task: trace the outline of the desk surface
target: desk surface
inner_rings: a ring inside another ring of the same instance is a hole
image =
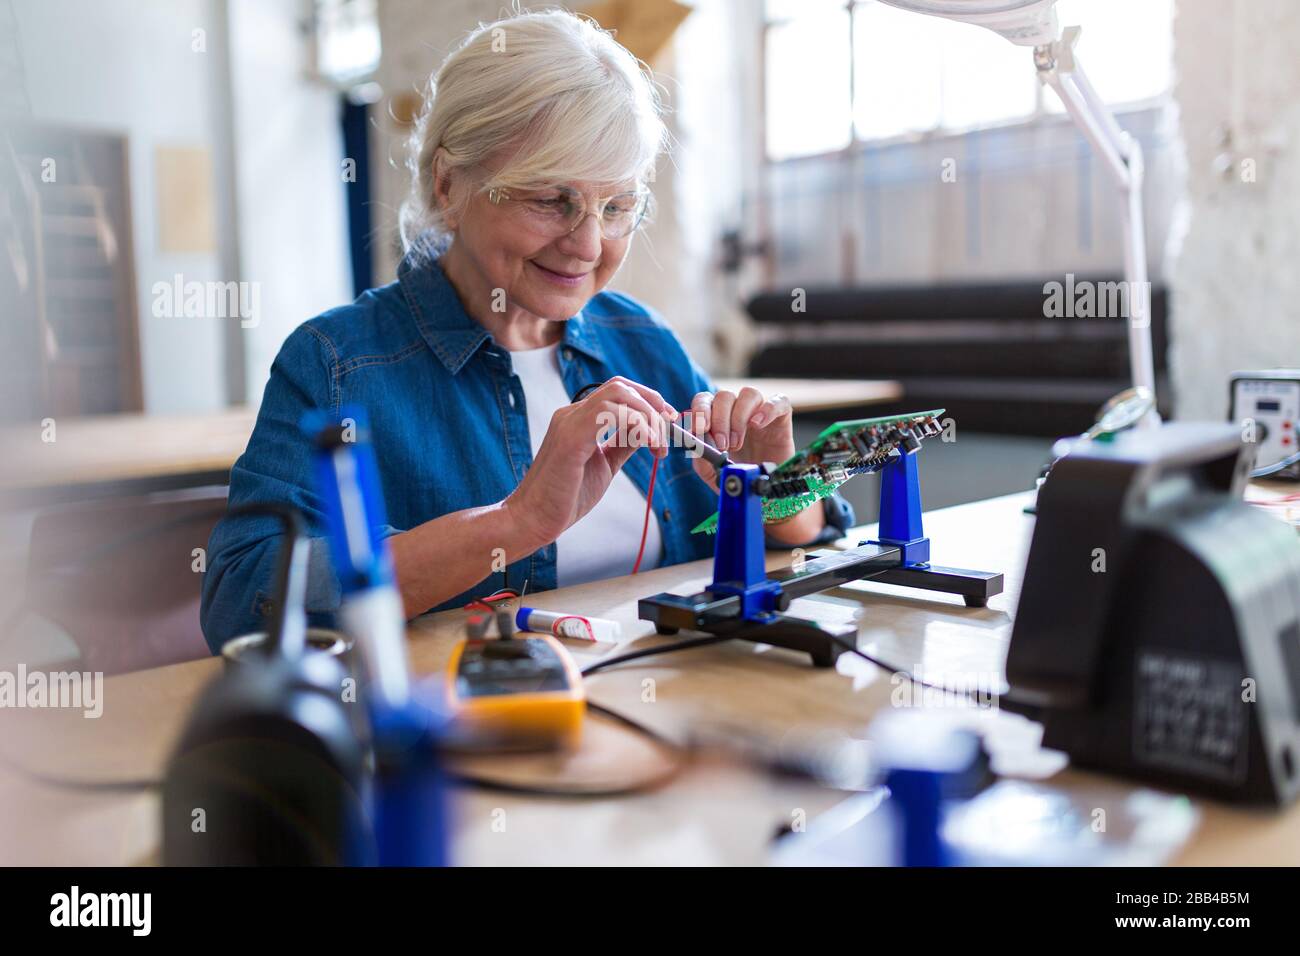
[[[112,486],[138,482],[164,483],[171,479],[226,480],[231,467],[246,446],[256,418],[256,409],[241,406],[216,412],[187,415],[156,415],[132,414],[60,419],[54,421],[53,441],[47,441],[41,423],[5,427],[0,433],[0,440],[9,459],[0,482],[0,491],[7,492],[100,485]]]
[[[713,381],[717,388],[737,392],[745,386],[753,386],[765,394],[781,393],[788,397],[795,413],[800,414],[864,405],[886,403],[900,400],[903,396],[902,386],[897,381],[877,380],[803,379],[787,378],[723,378]]]
[[[141,491],[226,481],[230,468],[245,449],[256,418],[255,408],[239,407],[211,413],[173,416],[133,414],[56,420],[53,442],[45,441],[40,422],[0,429],[0,447],[4,447],[6,460],[0,468],[0,492],[22,492],[49,489],[87,488],[92,486],[133,487]],[[717,387],[736,390],[751,384],[767,393],[780,392],[788,396],[797,413],[894,401],[903,394],[898,382],[860,380],[767,379],[721,379]]]
[[[477,791],[459,793],[455,803],[454,859],[462,864],[757,864],[765,862],[772,833],[799,811],[813,818],[843,796],[719,761],[696,767],[661,790],[625,798],[580,801],[532,798]],[[742,727],[774,739],[802,731],[860,733],[898,686],[889,674],[846,654],[836,669],[818,670],[785,651],[736,642],[647,659],[590,677],[589,697],[670,734],[692,727]],[[889,586],[857,583],[830,594],[864,606],[860,646],[903,669],[924,671],[927,677],[1002,671],[1032,520],[1022,513],[1024,494],[932,512],[926,518],[936,563],[1005,571],[1007,590],[983,609],[967,609],[949,595],[912,596]],[[93,721],[71,711],[0,711],[0,745],[8,756],[47,773],[91,779],[157,777],[200,687],[216,673],[219,664],[211,659],[110,678],[105,683],[104,716]],[[0,863],[130,864],[155,859],[157,805],[155,796],[73,793],[32,784],[0,765]],[[663,590],[695,590],[710,578],[708,562],[698,562],[536,595],[529,602],[548,609],[575,610],[622,621],[625,635],[619,644],[572,645],[579,664],[665,640],[636,617],[636,598]],[[1300,807],[1274,815],[1201,802],[1202,824],[1176,862],[1215,865],[1300,863]],[[490,769],[503,776],[532,777],[541,770],[569,782],[615,782],[659,769],[657,753],[626,732],[593,719],[581,748],[570,757],[494,758]],[[1119,781],[1061,768],[1060,756],[1037,750],[1037,726],[1011,714],[981,712],[975,719],[996,721],[997,752],[1030,776],[1052,775],[1055,783],[1099,799],[1121,799],[1133,790]],[[462,631],[463,611],[421,617],[410,628],[411,661],[420,673],[439,672]],[[772,565],[787,563],[789,556],[773,553]]]

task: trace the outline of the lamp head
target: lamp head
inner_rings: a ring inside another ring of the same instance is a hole
[[[1059,38],[1060,32],[1054,6],[1057,0],[882,0],[882,2],[901,9],[979,25],[995,31],[1017,45],[1034,46],[1053,42]]]

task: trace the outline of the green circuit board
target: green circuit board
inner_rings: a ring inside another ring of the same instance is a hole
[[[804,449],[797,452],[771,472],[769,494],[762,498],[763,521],[769,523],[789,518],[820,500],[833,494],[838,487],[856,475],[878,472],[894,455],[915,453],[922,439],[940,434],[944,427],[939,418],[945,409],[837,422],[827,427]],[[692,529],[692,533],[716,533],[718,516],[715,512]]]

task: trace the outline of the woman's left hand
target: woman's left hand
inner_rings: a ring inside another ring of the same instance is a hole
[[[690,415],[690,429],[738,462],[783,462],[795,452],[792,424],[792,408],[786,396],[775,394],[766,398],[756,388],[746,386],[737,394],[722,389],[715,393],[699,392],[692,400]],[[697,474],[716,490],[718,486],[718,476],[712,465],[698,456],[693,463]]]
[[[765,397],[754,387],[743,387],[738,395],[724,390],[714,393],[700,392],[692,400],[689,427],[692,432],[702,437],[737,462],[781,464],[796,452],[793,434],[791,404],[785,396],[777,394]],[[766,525],[769,538],[794,546],[801,546],[816,539],[825,527],[825,513],[821,507],[809,507],[794,516]],[[714,467],[701,457],[696,457],[693,464],[697,474],[717,492],[719,477]]]
[[[784,395],[775,394],[765,398],[756,388],[744,386],[738,394],[723,390],[714,393],[700,392],[692,400],[689,429],[729,455],[733,461],[755,463],[771,462],[779,465],[793,455],[796,450],[793,436],[791,403]],[[826,526],[825,513],[821,507],[809,507],[794,516],[766,525],[769,538],[794,546],[801,546],[815,540]],[[693,463],[696,473],[717,492],[719,477],[715,468],[700,456]]]

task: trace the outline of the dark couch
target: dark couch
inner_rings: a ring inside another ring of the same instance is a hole
[[[963,428],[979,431],[1052,437],[1084,431],[1101,402],[1130,385],[1126,321],[1119,318],[1046,318],[1044,284],[1061,276],[1038,281],[859,288],[807,289],[805,313],[792,312],[790,292],[759,294],[746,308],[757,324],[763,345],[750,362],[749,375],[766,376],[897,379],[905,389],[901,403],[844,411],[838,418],[945,407]],[[1166,414],[1167,294],[1163,286],[1152,287],[1152,327],[1159,401]],[[1117,282],[1113,277],[1079,276],[1074,281]]]

